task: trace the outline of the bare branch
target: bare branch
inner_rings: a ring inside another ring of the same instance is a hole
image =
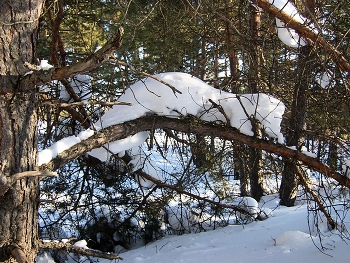
[[[325,216],[326,217],[329,224],[332,229],[331,230],[335,229],[336,228],[336,224],[332,217],[331,216],[327,211],[325,207],[319,197],[318,194],[313,191],[309,183],[303,174],[298,166],[294,164],[295,170],[300,182],[305,188],[305,190],[311,194],[315,202],[318,204],[319,208]]]
[[[121,27],[119,27],[116,36],[110,41],[106,43],[103,47],[87,58],[77,63],[70,66],[65,67],[56,69],[53,75],[51,80],[58,80],[73,76],[77,74],[82,73],[88,72],[98,67],[109,60],[109,58],[113,56],[113,52],[121,46],[123,34],[124,34],[124,29]]]
[[[53,176],[57,176],[59,175],[55,172],[45,171],[27,171],[23,172],[17,173],[11,176],[12,179],[13,177],[13,180],[18,180],[27,177],[33,177],[37,176],[42,177]]]
[[[10,176],[0,175],[0,197],[5,195],[9,188],[18,180],[22,179],[26,177],[37,177],[35,176],[42,177],[42,178],[39,179],[43,179],[43,177],[51,176],[57,176],[59,175],[55,172],[45,171],[24,171],[26,172],[22,172],[14,174]]]
[[[23,250],[20,248],[16,246],[12,248],[11,251],[12,256],[15,258],[18,263],[29,263],[29,262]]]
[[[106,102],[88,101],[84,101],[68,103],[60,103],[58,102],[56,103],[48,101],[46,101],[41,103],[42,106],[62,107],[64,107],[62,108],[74,106],[89,105],[99,105],[106,106],[121,105],[132,106],[132,104],[127,102],[116,101],[112,102]]]
[[[124,33],[124,28],[120,27],[117,32],[116,36],[111,40],[106,43],[103,47],[85,59],[79,62],[72,65],[60,68],[53,69],[47,70],[41,70],[35,71],[31,74],[26,75],[21,81],[20,86],[21,90],[25,91],[35,85],[43,85],[53,80],[61,80],[79,74],[88,72],[97,68],[107,61],[109,61],[110,57],[113,57],[113,52],[121,46],[122,42],[122,38]]]
[[[252,216],[244,207],[240,206],[226,204],[222,203],[203,197],[193,194],[184,190],[179,189],[178,187],[168,184],[162,182],[149,175],[141,170],[138,170],[134,173],[156,184],[158,188],[167,188],[177,192],[178,193],[183,194],[198,200],[201,200],[219,207],[228,208],[246,215]]]
[[[72,245],[68,243],[58,242],[45,242],[41,241],[40,243],[39,241],[39,248],[44,249],[53,249],[57,250],[59,249],[63,249],[69,252],[75,253],[83,255],[95,257],[102,258],[110,260],[114,260],[117,259],[122,260],[123,258],[118,255],[114,253],[110,253],[102,252],[97,250],[87,249]]]
[[[118,64],[129,68],[136,73],[153,79],[169,87],[173,90],[174,94],[178,93],[181,94],[183,93],[177,89],[172,85],[158,78],[151,74],[149,74],[145,72],[140,71],[136,69],[130,65],[125,62],[119,60],[114,58],[110,58],[110,61],[114,62]]]

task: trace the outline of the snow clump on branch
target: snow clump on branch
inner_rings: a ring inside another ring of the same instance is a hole
[[[128,89],[120,98],[121,101],[126,101],[132,103],[132,106],[117,105],[112,107],[95,125],[98,130],[117,124],[132,120],[148,114],[153,114],[175,118],[181,116],[192,115],[206,121],[221,122],[225,123],[228,116],[231,127],[239,129],[241,133],[251,136],[253,136],[252,126],[249,118],[255,118],[261,123],[262,127],[268,136],[277,139],[279,143],[283,143],[284,139],[280,130],[280,126],[285,107],[283,103],[277,99],[266,94],[261,93],[257,94],[246,94],[238,95],[215,89],[199,79],[188,74],[182,73],[171,72],[154,75],[155,77],[175,87],[182,93],[180,94],[174,94],[172,90],[164,84],[152,78],[146,78],[137,82]],[[113,153],[123,155],[123,152],[135,146],[134,141],[142,141],[139,137],[144,138],[144,133],[140,133],[124,139],[123,146],[111,143],[105,146]],[[93,149],[89,154],[103,161],[107,160],[109,156],[105,149]],[[226,117],[210,102],[210,100],[219,105],[225,113]],[[133,145],[130,148],[128,142]]]

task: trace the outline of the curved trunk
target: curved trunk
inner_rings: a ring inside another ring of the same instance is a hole
[[[18,0],[2,3],[0,7],[0,48],[2,52],[0,58],[0,156],[1,160],[0,167],[0,262],[35,262],[37,251],[37,225],[39,182],[38,177],[22,177],[22,179],[14,179],[14,174],[34,170],[37,162],[37,104],[36,87],[21,87],[20,83],[21,79],[29,70],[25,67],[25,63],[35,64],[35,59],[38,21],[42,10],[43,0],[25,1]]]

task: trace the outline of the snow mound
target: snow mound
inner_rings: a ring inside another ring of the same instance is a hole
[[[310,234],[304,233],[306,232],[296,231],[287,231],[278,235],[276,239],[276,246],[298,246],[303,244],[304,243],[309,241],[310,239]]]
[[[247,211],[250,215],[243,214],[239,212],[236,213],[236,216],[239,221],[243,222],[247,222],[251,220],[252,218],[256,218],[257,217],[259,212],[260,212],[259,204],[258,203],[254,198],[245,196],[246,197],[238,197],[233,204],[242,208]]]
[[[76,242],[75,241],[74,246],[75,246],[86,249],[90,249],[87,247],[87,241],[85,240],[80,240]]]

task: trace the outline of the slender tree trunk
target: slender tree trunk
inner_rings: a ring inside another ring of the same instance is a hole
[[[250,9],[251,22],[250,29],[250,39],[251,37],[249,55],[250,59],[249,72],[249,77],[248,81],[250,90],[253,93],[259,93],[259,83],[261,75],[260,72],[260,58],[259,54],[260,50],[259,46],[260,26],[261,23],[260,18],[260,11],[255,6],[251,6]],[[251,196],[258,201],[260,200],[264,192],[263,188],[262,167],[262,151],[253,147],[249,147],[249,167],[248,169],[250,177],[250,188]],[[256,120],[251,120],[253,132],[255,137],[262,138],[261,126]]]
[[[296,72],[297,74],[297,81],[294,87],[293,101],[292,103],[290,121],[286,136],[286,146],[296,146],[300,149],[304,144],[305,140],[305,136],[303,134],[303,129],[305,129],[306,121],[306,117],[308,106],[308,88],[310,84],[311,75],[309,69],[313,68],[312,61],[310,58],[310,53],[313,49],[308,45],[300,48],[300,53],[298,59],[298,63]],[[287,206],[294,206],[297,194],[298,188],[297,174],[295,160],[287,159],[285,162],[284,169],[282,173],[282,180],[280,188],[280,194],[281,204]],[[305,3],[305,10],[304,14],[307,18],[311,18],[314,14],[316,1],[312,0],[307,0]]]
[[[240,184],[240,195],[243,196],[250,196],[250,182],[249,173],[247,172],[249,168],[247,164],[248,157],[246,155],[248,151],[247,152],[247,147],[243,144],[235,144],[235,158],[236,166],[238,167]]]
[[[0,8],[0,48],[2,52],[0,58],[0,156],[1,160],[0,169],[0,219],[0,262],[34,262],[38,250],[37,237],[37,228],[39,181],[37,177],[25,177],[16,181],[10,188],[4,187],[5,183],[12,180],[14,174],[27,171],[34,171],[37,163],[37,102],[36,87],[21,87],[19,83],[24,74],[29,71],[25,66],[25,62],[35,64],[38,22],[42,10],[43,0],[18,1],[2,2]]]
[[[294,88],[293,103],[292,103],[290,120],[286,136],[286,146],[295,146],[300,149],[303,146],[305,139],[302,132],[305,127],[305,121],[307,109],[309,78],[310,80],[309,68],[311,68],[309,55],[311,50],[310,46],[301,47],[299,58],[297,73],[297,77],[298,79]],[[290,206],[294,206],[297,193],[298,184],[296,174],[294,160],[288,159],[285,162],[280,189],[280,197],[282,205]]]
[[[238,69],[239,67],[238,63],[239,61],[238,55],[235,49],[234,32],[233,25],[229,22],[231,21],[226,21],[226,38],[227,50],[227,54],[229,61],[230,76],[229,85],[230,88],[227,89],[227,91],[230,91],[235,94],[239,93],[238,89],[239,73]],[[229,7],[230,5],[229,1],[225,0],[225,10],[226,14],[225,15],[226,17],[230,17]]]

